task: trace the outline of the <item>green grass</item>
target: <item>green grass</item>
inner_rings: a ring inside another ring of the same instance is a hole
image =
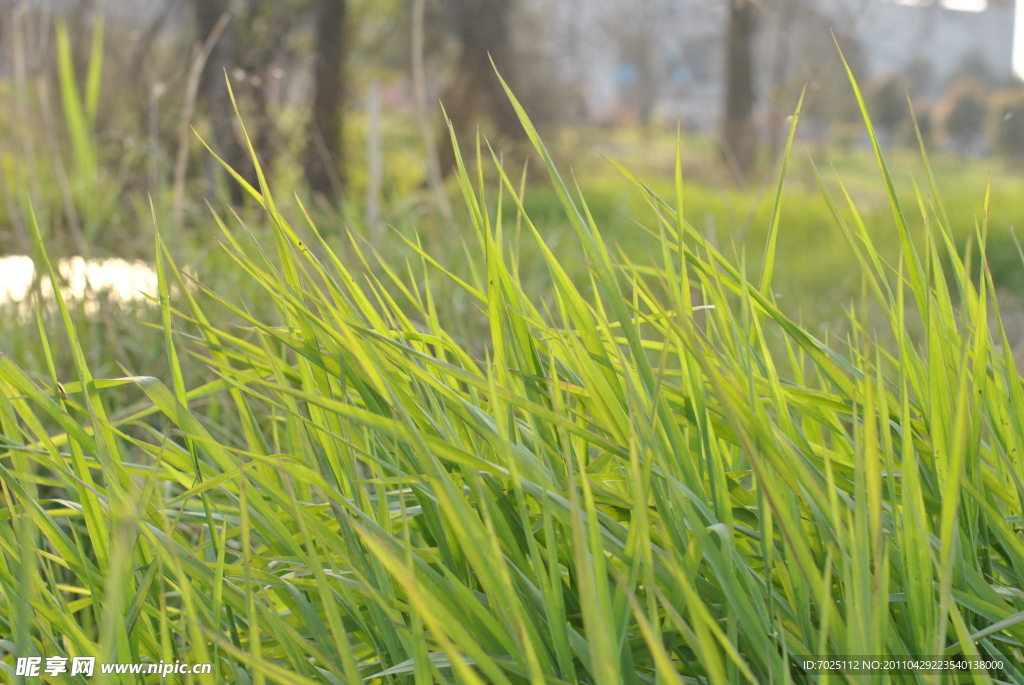
[[[841,195],[840,178],[855,202],[880,253],[893,260],[898,256],[899,244],[886,190],[877,180],[877,164],[872,153],[859,148],[846,151],[796,141],[789,165],[779,240],[780,268],[773,279],[783,308],[794,315],[800,311],[811,326],[823,321],[836,324],[836,302],[859,296],[862,277],[822,197],[814,169],[816,163],[831,193]],[[564,169],[572,169],[607,240],[625,250],[631,259],[648,262],[657,245],[645,240],[646,232],[636,224],[652,227],[657,221],[642,195],[621,182],[621,175],[599,155],[611,156],[639,176],[658,194],[671,197],[676,138],[673,131],[648,135],[597,131],[584,134],[585,142],[564,149]],[[992,158],[974,160],[938,150],[931,159],[936,183],[948,212],[950,230],[961,254],[983,211],[987,180],[991,179],[990,265],[997,288],[1020,294],[1024,288],[1021,265],[1010,227],[1024,227],[1024,211],[1017,199],[1024,190],[1020,170]],[[745,190],[714,174],[714,150],[707,150],[707,140],[692,136],[683,138],[683,164],[687,182],[687,219],[737,263],[745,252],[748,262],[761,257],[772,213],[777,165],[765,170],[764,178]],[[554,191],[538,183],[529,188],[524,206],[561,258],[561,249],[572,250],[574,241]],[[915,183],[927,186],[918,151],[898,148],[886,152],[899,196],[913,199]],[[918,211],[906,217],[916,241],[923,241],[925,230]],[[514,207],[506,208],[506,218],[515,219]]]
[[[677,147],[674,184],[660,198],[625,172],[649,206],[649,260],[631,256],[607,242],[583,197],[558,172],[522,111],[579,254],[556,257],[521,202],[518,170],[506,172],[484,143],[458,180],[473,225],[467,263],[447,268],[413,245],[411,266],[345,247],[343,257],[310,221],[286,221],[266,184],[247,190],[265,211],[270,239],[253,247],[239,222],[221,225],[226,253],[248,280],[252,309],[231,293],[190,287],[158,236],[160,340],[168,374],[157,377],[92,369],[72,312],[58,299],[62,338],[40,327],[34,346],[48,368],[27,371],[13,356],[0,356],[0,493],[0,649],[11,681],[15,656],[96,655],[102,661],[213,662],[214,672],[195,683],[690,683],[845,682],[845,675],[809,675],[795,665],[798,656],[965,654],[1003,657],[1005,669],[952,677],[894,673],[871,682],[1024,682],[1024,541],[1020,538],[1024,436],[1024,389],[1004,332],[988,261],[961,258],[952,224],[931,182],[904,204],[880,155],[891,255],[834,183],[822,181],[824,204],[860,273],[864,297],[848,310],[845,337],[812,335],[779,306],[769,275],[783,276],[788,209],[804,201],[771,191],[764,252],[728,256],[693,225]],[[533,295],[521,277],[524,255],[545,266],[552,287],[545,298]],[[991,228],[985,212],[972,235],[972,254],[983,254]],[[60,377],[49,360],[59,347],[75,375]],[[451,318],[454,291],[469,302],[461,323]],[[143,405],[123,401],[128,389],[146,398]],[[99,682],[158,682],[111,675]]]

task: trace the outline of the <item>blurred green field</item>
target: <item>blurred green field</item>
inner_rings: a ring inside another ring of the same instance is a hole
[[[845,243],[832,218],[813,173],[812,160],[826,180],[831,194],[844,207],[840,182],[850,194],[882,254],[894,259],[899,250],[896,228],[874,156],[867,147],[841,151],[810,143],[802,148],[798,138],[785,182],[779,243],[778,289],[787,301],[782,306],[802,308],[813,318],[859,292],[860,275],[855,264],[851,264]],[[1012,291],[1024,287],[1024,268],[1014,243],[1012,227],[1024,225],[1024,173],[999,158],[971,159],[935,150],[931,155],[933,170],[953,229],[962,249],[982,215],[987,183],[991,179],[990,262],[997,284]],[[750,276],[756,276],[756,259],[763,250],[774,199],[777,167],[766,168],[760,186],[739,191],[723,174],[714,157],[714,140],[692,139],[684,142],[687,211],[690,222],[730,256],[746,254],[754,264]],[[594,215],[630,256],[641,259],[645,251],[645,234],[634,222],[653,227],[652,214],[639,193],[624,187],[617,172],[594,151],[580,149],[561,167],[574,169]],[[675,135],[669,130],[656,137],[626,131],[615,134],[596,132],[585,144],[621,163],[659,193],[669,192]],[[915,195],[915,182],[926,201],[928,182],[917,149],[886,149],[897,190],[906,207],[908,221],[917,238],[922,238],[923,223]],[[552,231],[559,231],[557,201],[550,192],[539,191],[526,201],[532,216],[542,216]]]
[[[817,330],[845,331],[847,309],[862,297],[861,274],[815,180],[811,160],[817,165],[834,199],[845,208],[840,181],[852,197],[882,257],[895,260],[900,248],[892,213],[871,152],[863,148],[842,152],[809,145],[794,152],[783,191],[775,290],[781,308]],[[604,156],[623,165],[661,195],[671,194],[675,133],[667,129],[660,132],[596,129],[570,131],[554,139],[557,166],[575,177],[590,210],[610,244],[635,263],[648,264],[659,259],[653,212],[642,196]],[[380,272],[371,259],[364,265],[357,250],[378,254],[399,268],[420,260],[409,244],[418,241],[446,268],[465,279],[472,279],[481,249],[463,209],[452,225],[444,225],[432,206],[430,194],[420,187],[422,170],[399,154],[388,159],[393,191],[405,195],[387,207],[387,226],[370,232],[363,224],[358,202],[342,213],[323,207],[307,207],[329,244],[354,269]],[[1024,268],[1011,227],[1024,224],[1024,174],[999,159],[968,160],[951,153],[934,153],[933,168],[953,232],[962,250],[982,213],[987,183],[991,180],[991,210],[988,260],[997,287],[1005,293],[1008,309],[1024,291]],[[687,220],[723,253],[747,265],[747,278],[756,279],[773,208],[777,168],[765,168],[763,183],[742,190],[731,183],[714,157],[714,140],[692,137],[682,140]],[[174,235],[166,210],[156,218],[178,263],[209,288],[225,296],[237,297],[257,316],[276,316],[251,290],[252,283],[220,246],[224,241],[211,218],[212,211],[237,234],[241,247],[252,252],[270,236],[264,215],[253,205],[239,207],[237,218],[223,205],[190,205],[190,225]],[[156,322],[151,307],[115,304],[101,306],[98,315],[82,318],[80,331],[91,363],[108,375],[121,363],[139,370],[163,363],[145,332],[124,335],[125,327],[140,321]],[[590,275],[581,247],[536,157],[529,158],[524,207],[535,225],[575,281],[586,291]],[[525,228],[507,195],[502,205],[506,240],[527,291],[541,298],[551,295],[551,278],[532,239],[521,239]],[[927,199],[927,181],[916,150],[887,150],[912,232],[920,240],[923,226],[915,194],[915,181]],[[31,368],[44,368],[26,321],[10,315],[0,331],[0,349],[9,350]],[[481,318],[459,289],[439,275],[437,286],[450,295],[436,304],[472,340]],[[106,236],[99,245],[123,245],[129,256],[146,258],[154,232],[151,221],[134,225],[130,243]],[[302,211],[294,196],[281,197],[280,211],[302,230]],[[494,178],[484,184],[494,209],[500,192]],[[69,369],[70,359],[55,350],[57,368]],[[277,182],[297,179],[287,168],[279,170]],[[123,233],[127,211],[108,230]],[[131,213],[142,212],[141,198],[130,199]],[[399,121],[393,128],[400,141],[404,129]],[[93,255],[111,255],[113,250],[98,248]],[[448,190],[454,199],[458,192],[453,179]],[[402,162],[413,167],[407,174],[400,169]]]

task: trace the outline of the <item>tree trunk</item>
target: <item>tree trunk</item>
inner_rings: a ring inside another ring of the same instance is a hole
[[[413,0],[411,48],[412,73],[417,117],[424,146],[427,161],[428,181],[435,195],[442,217],[450,222],[453,216],[451,205],[444,185],[443,174],[431,124],[431,111],[436,111],[436,107],[432,109],[427,100],[427,86],[424,60],[425,48],[424,26],[425,22],[425,0]]]
[[[457,133],[462,137],[473,134],[477,126],[489,122],[498,134],[513,137],[520,137],[521,125],[491,65],[492,57],[502,77],[515,88],[514,62],[510,37],[510,19],[515,0],[451,0],[452,19],[461,44],[461,51],[454,80],[447,89],[442,101]],[[441,168],[446,174],[456,165],[451,143],[440,145]]]
[[[755,101],[752,46],[756,23],[756,8],[754,0],[731,0],[727,40],[727,74],[723,152],[737,179],[742,182],[750,177],[756,164],[757,134],[753,119]]]
[[[789,71],[791,32],[796,6],[795,0],[780,0],[773,66],[772,83],[769,104],[769,126],[770,130],[769,147],[771,159],[775,158],[782,146],[785,135],[785,119],[788,114],[784,109],[789,103],[785,102],[784,95]]]
[[[305,157],[305,175],[312,191],[335,201],[342,199],[346,183],[342,145],[342,108],[345,96],[344,62],[347,45],[346,26],[346,0],[318,0],[316,8],[316,37],[314,77],[315,94]]]
[[[200,96],[204,103],[213,128],[213,138],[212,145],[222,159],[243,177],[250,178],[254,177],[254,170],[249,153],[240,142],[236,127],[235,115],[225,80],[225,70],[232,71],[234,59],[235,30],[231,21],[227,26],[209,54],[199,88]],[[195,14],[196,26],[200,40],[205,40],[215,29],[222,16],[230,12],[228,0],[192,0]],[[242,189],[232,181],[230,185],[232,201],[237,204],[243,199]]]

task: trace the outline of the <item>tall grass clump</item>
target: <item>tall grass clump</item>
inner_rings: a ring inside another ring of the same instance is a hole
[[[865,304],[850,309],[850,334],[843,340],[819,340],[778,307],[771,288],[783,197],[781,180],[760,268],[729,260],[686,221],[681,165],[677,165],[674,197],[663,200],[623,169],[649,203],[660,254],[651,265],[627,261],[605,243],[583,199],[559,174],[522,108],[518,110],[585,254],[592,280],[585,289],[572,281],[522,208],[520,187],[486,145],[476,144],[477,168],[459,167],[459,181],[480,251],[470,279],[462,281],[414,244],[411,265],[383,264],[348,269],[310,221],[294,226],[280,214],[265,181],[245,189],[266,211],[277,242],[252,256],[223,222],[224,248],[278,312],[279,321],[260,320],[226,294],[190,288],[159,234],[156,245],[162,327],[171,377],[94,378],[87,365],[51,268],[67,336],[59,340],[40,329],[40,346],[68,345],[78,377],[34,376],[0,355],[0,476],[5,507],[0,515],[0,647],[11,680],[15,656],[94,656],[109,662],[211,662],[214,672],[182,679],[193,683],[570,683],[619,684],[846,682],[847,674],[806,671],[802,657],[963,655],[1002,658],[1003,669],[949,675],[906,672],[855,676],[857,682],[1024,682],[1024,542],[1020,535],[1024,481],[1024,394],[984,260],[987,208],[975,231],[980,274],[957,251],[934,182],[913,199],[926,231],[914,239],[880,152],[878,158],[903,251],[893,259],[879,254],[850,196],[820,182],[824,198],[864,275]],[[540,247],[554,284],[550,299],[538,303],[522,288],[501,210],[511,202]],[[486,317],[487,340],[459,340],[438,315],[437,279],[453,279]],[[131,384],[146,393],[148,405],[113,415],[110,397]],[[181,355],[191,355],[209,370],[204,386],[185,388]],[[100,676],[110,682],[158,682],[154,676]],[[218,325],[224,309],[248,326]],[[501,185],[488,193],[485,166]]]

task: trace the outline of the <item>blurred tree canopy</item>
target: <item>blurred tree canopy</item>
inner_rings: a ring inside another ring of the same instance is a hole
[[[899,75],[889,74],[878,80],[874,85],[870,94],[873,121],[879,130],[891,139],[903,123],[909,121],[909,110],[907,104],[907,94],[910,87],[909,83]]]
[[[980,143],[988,113],[988,95],[982,83],[972,78],[960,78],[951,85],[945,97],[944,103],[940,104],[945,131],[958,150],[968,154],[974,145]]]

